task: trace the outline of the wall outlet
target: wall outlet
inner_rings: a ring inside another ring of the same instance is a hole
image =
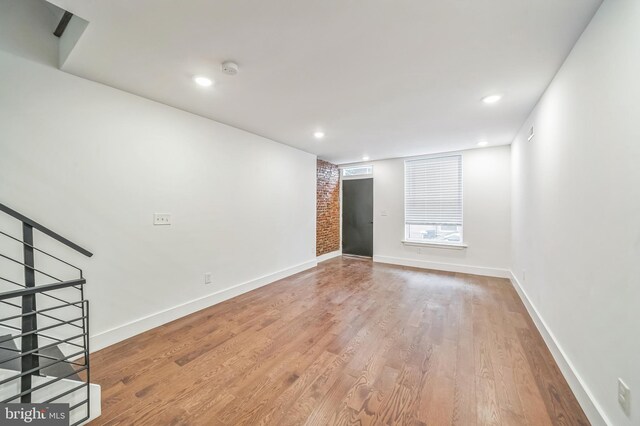
[[[627,416],[631,415],[630,414],[630,389],[619,377],[618,382],[618,401],[621,407]]]
[[[153,221],[154,226],[163,225],[171,225],[171,214],[165,213],[154,213],[153,217],[154,223]]]
[[[208,272],[204,274],[204,284],[207,285],[212,283],[212,274],[209,272]]]
[[[526,280],[526,270],[523,269],[522,272],[522,281],[525,282]]]
[[[381,212],[381,216],[388,216],[388,211],[386,210],[382,210]]]

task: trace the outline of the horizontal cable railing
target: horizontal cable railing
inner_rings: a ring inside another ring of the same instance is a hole
[[[90,419],[89,311],[89,304],[84,295],[85,280],[82,269],[65,260],[52,249],[45,250],[34,245],[34,230],[90,258],[92,253],[36,222],[0,203],[0,211],[19,221],[22,229],[22,239],[0,228],[0,283],[3,287],[14,286],[10,290],[0,292],[0,403],[68,403],[73,426]],[[17,271],[10,268],[20,268],[25,279],[19,279]],[[17,249],[22,250],[22,259],[17,256]],[[34,255],[38,253],[38,264],[37,268]],[[70,272],[77,277],[67,277]],[[60,268],[68,270],[59,273]]]
[[[11,216],[20,221],[25,225],[37,230],[50,237],[82,254],[88,257],[94,256],[91,252],[72,242],[40,224],[32,220],[12,209],[1,203],[0,204],[0,211],[1,211]]]
[[[82,278],[82,270],[76,266],[57,257],[50,253],[28,244],[17,238],[5,232],[0,230],[0,234],[12,240],[32,249],[49,257],[72,268],[76,269],[79,273]]]
[[[0,377],[0,403],[29,402],[63,402],[69,404],[74,426],[88,420],[90,413],[90,390],[88,329],[89,325],[88,315],[89,309],[88,301],[82,298],[77,286],[84,286],[85,279],[62,282],[0,293],[0,300],[5,301],[18,300],[27,296],[33,296],[37,299],[46,293],[59,292],[69,289],[76,293],[78,300],[31,311],[21,312],[21,306],[16,304],[15,311],[0,317],[0,328],[11,329],[18,328],[8,323],[12,321],[21,321],[27,318],[36,318],[42,315],[55,313],[55,320],[46,325],[39,325],[35,329],[0,337],[0,347],[12,355],[0,358],[0,368],[3,373]],[[45,341],[30,349],[24,347],[24,340],[36,336]],[[11,372],[10,363],[18,361],[21,368]],[[54,337],[47,334],[55,331],[62,337]]]
[[[0,294],[0,300],[4,300],[22,296],[32,295],[38,293],[45,293],[49,291],[56,290],[64,288],[73,287],[79,290],[81,285],[86,283],[86,279],[77,279],[74,280],[50,284],[42,285],[35,287],[28,288],[1,293]]]

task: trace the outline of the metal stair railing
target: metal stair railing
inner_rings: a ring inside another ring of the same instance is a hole
[[[10,332],[6,335],[0,334],[0,350],[11,355],[0,357],[0,369],[11,370],[10,366],[14,366],[15,374],[0,378],[0,403],[60,402],[71,399],[70,412],[84,407],[83,411],[73,417],[77,420],[73,423],[78,425],[90,417],[89,309],[89,304],[84,295],[85,280],[82,269],[63,259],[34,245],[34,230],[87,257],[91,257],[92,253],[31,219],[0,203],[0,211],[20,222],[22,230],[22,239],[0,229],[0,249],[12,244],[20,244],[22,251],[22,260],[0,252],[0,260],[21,268],[24,276],[23,282],[13,276],[9,278],[0,267],[0,281],[19,288],[0,293],[0,328]],[[65,278],[35,265],[35,253],[42,254],[56,263],[70,268],[77,277]],[[48,280],[46,284],[36,284],[37,278]],[[78,392],[85,389],[83,396],[78,402]]]

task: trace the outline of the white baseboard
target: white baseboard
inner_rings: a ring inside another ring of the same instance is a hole
[[[519,295],[529,314],[543,338],[557,364],[579,403],[592,425],[599,425],[606,426],[612,424],[583,381],[571,362],[566,355],[534,305],[512,271],[510,271],[510,278],[513,286]]]
[[[451,272],[462,273],[485,276],[504,278],[509,278],[511,273],[506,269],[494,268],[475,266],[435,262],[404,258],[399,258],[384,256],[379,256],[373,255],[373,261],[375,262],[405,266],[427,269]]]
[[[91,353],[121,341],[169,322],[219,303],[258,288],[303,271],[317,266],[316,259],[239,284],[152,314],[100,333],[90,337]]]
[[[321,255],[317,257],[317,262],[319,263],[333,258],[338,257],[342,255],[342,250],[338,250],[332,252]]]

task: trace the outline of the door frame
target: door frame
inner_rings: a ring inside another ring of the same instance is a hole
[[[339,186],[340,208],[340,250],[342,254],[343,240],[343,199],[344,195],[343,190],[343,184],[344,180],[373,179],[373,216],[373,225],[372,259],[375,254],[375,195],[374,165],[371,163],[358,163],[354,164],[339,165],[340,182]],[[370,167],[370,173],[361,175],[349,176],[343,176],[343,170],[351,168],[359,168],[362,167]]]

